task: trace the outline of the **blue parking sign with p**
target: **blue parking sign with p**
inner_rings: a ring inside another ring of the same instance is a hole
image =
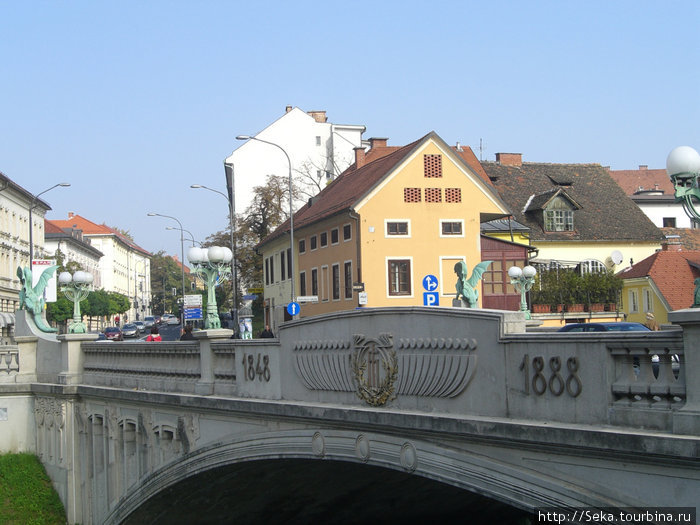
[[[438,292],[424,292],[423,294],[424,302],[424,306],[439,306],[439,296]]]

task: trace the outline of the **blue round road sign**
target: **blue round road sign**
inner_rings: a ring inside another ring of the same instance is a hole
[[[287,306],[287,311],[289,315],[294,316],[298,314],[300,310],[300,306],[299,303],[295,302],[290,302]]]
[[[426,291],[431,292],[437,290],[438,286],[438,279],[433,275],[429,274],[424,277],[422,282],[423,286]]]

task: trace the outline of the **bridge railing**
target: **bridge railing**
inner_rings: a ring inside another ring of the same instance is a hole
[[[61,363],[54,382],[157,391],[363,407],[384,411],[407,410],[463,417],[520,419],[531,422],[622,426],[680,433],[700,433],[699,382],[686,380],[699,376],[700,312],[684,313],[679,319],[683,329],[655,332],[603,333],[528,333],[520,312],[419,307],[366,309],[297,320],[281,326],[278,339],[230,340],[230,330],[200,331],[195,342],[107,342],[67,341],[77,346],[50,363]],[[15,374],[24,346],[18,351],[11,349],[0,355],[0,374]]]

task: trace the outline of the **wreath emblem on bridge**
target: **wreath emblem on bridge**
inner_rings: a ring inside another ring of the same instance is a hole
[[[391,334],[380,334],[377,339],[367,338],[363,335],[353,335],[354,349],[351,359],[351,365],[357,387],[356,394],[371,406],[381,406],[396,397],[395,390],[395,384],[398,373],[398,362]]]

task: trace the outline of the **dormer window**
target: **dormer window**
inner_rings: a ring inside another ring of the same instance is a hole
[[[532,195],[525,206],[524,213],[542,213],[544,230],[546,232],[574,232],[574,212],[582,207],[561,189],[560,189],[537,195]]]

